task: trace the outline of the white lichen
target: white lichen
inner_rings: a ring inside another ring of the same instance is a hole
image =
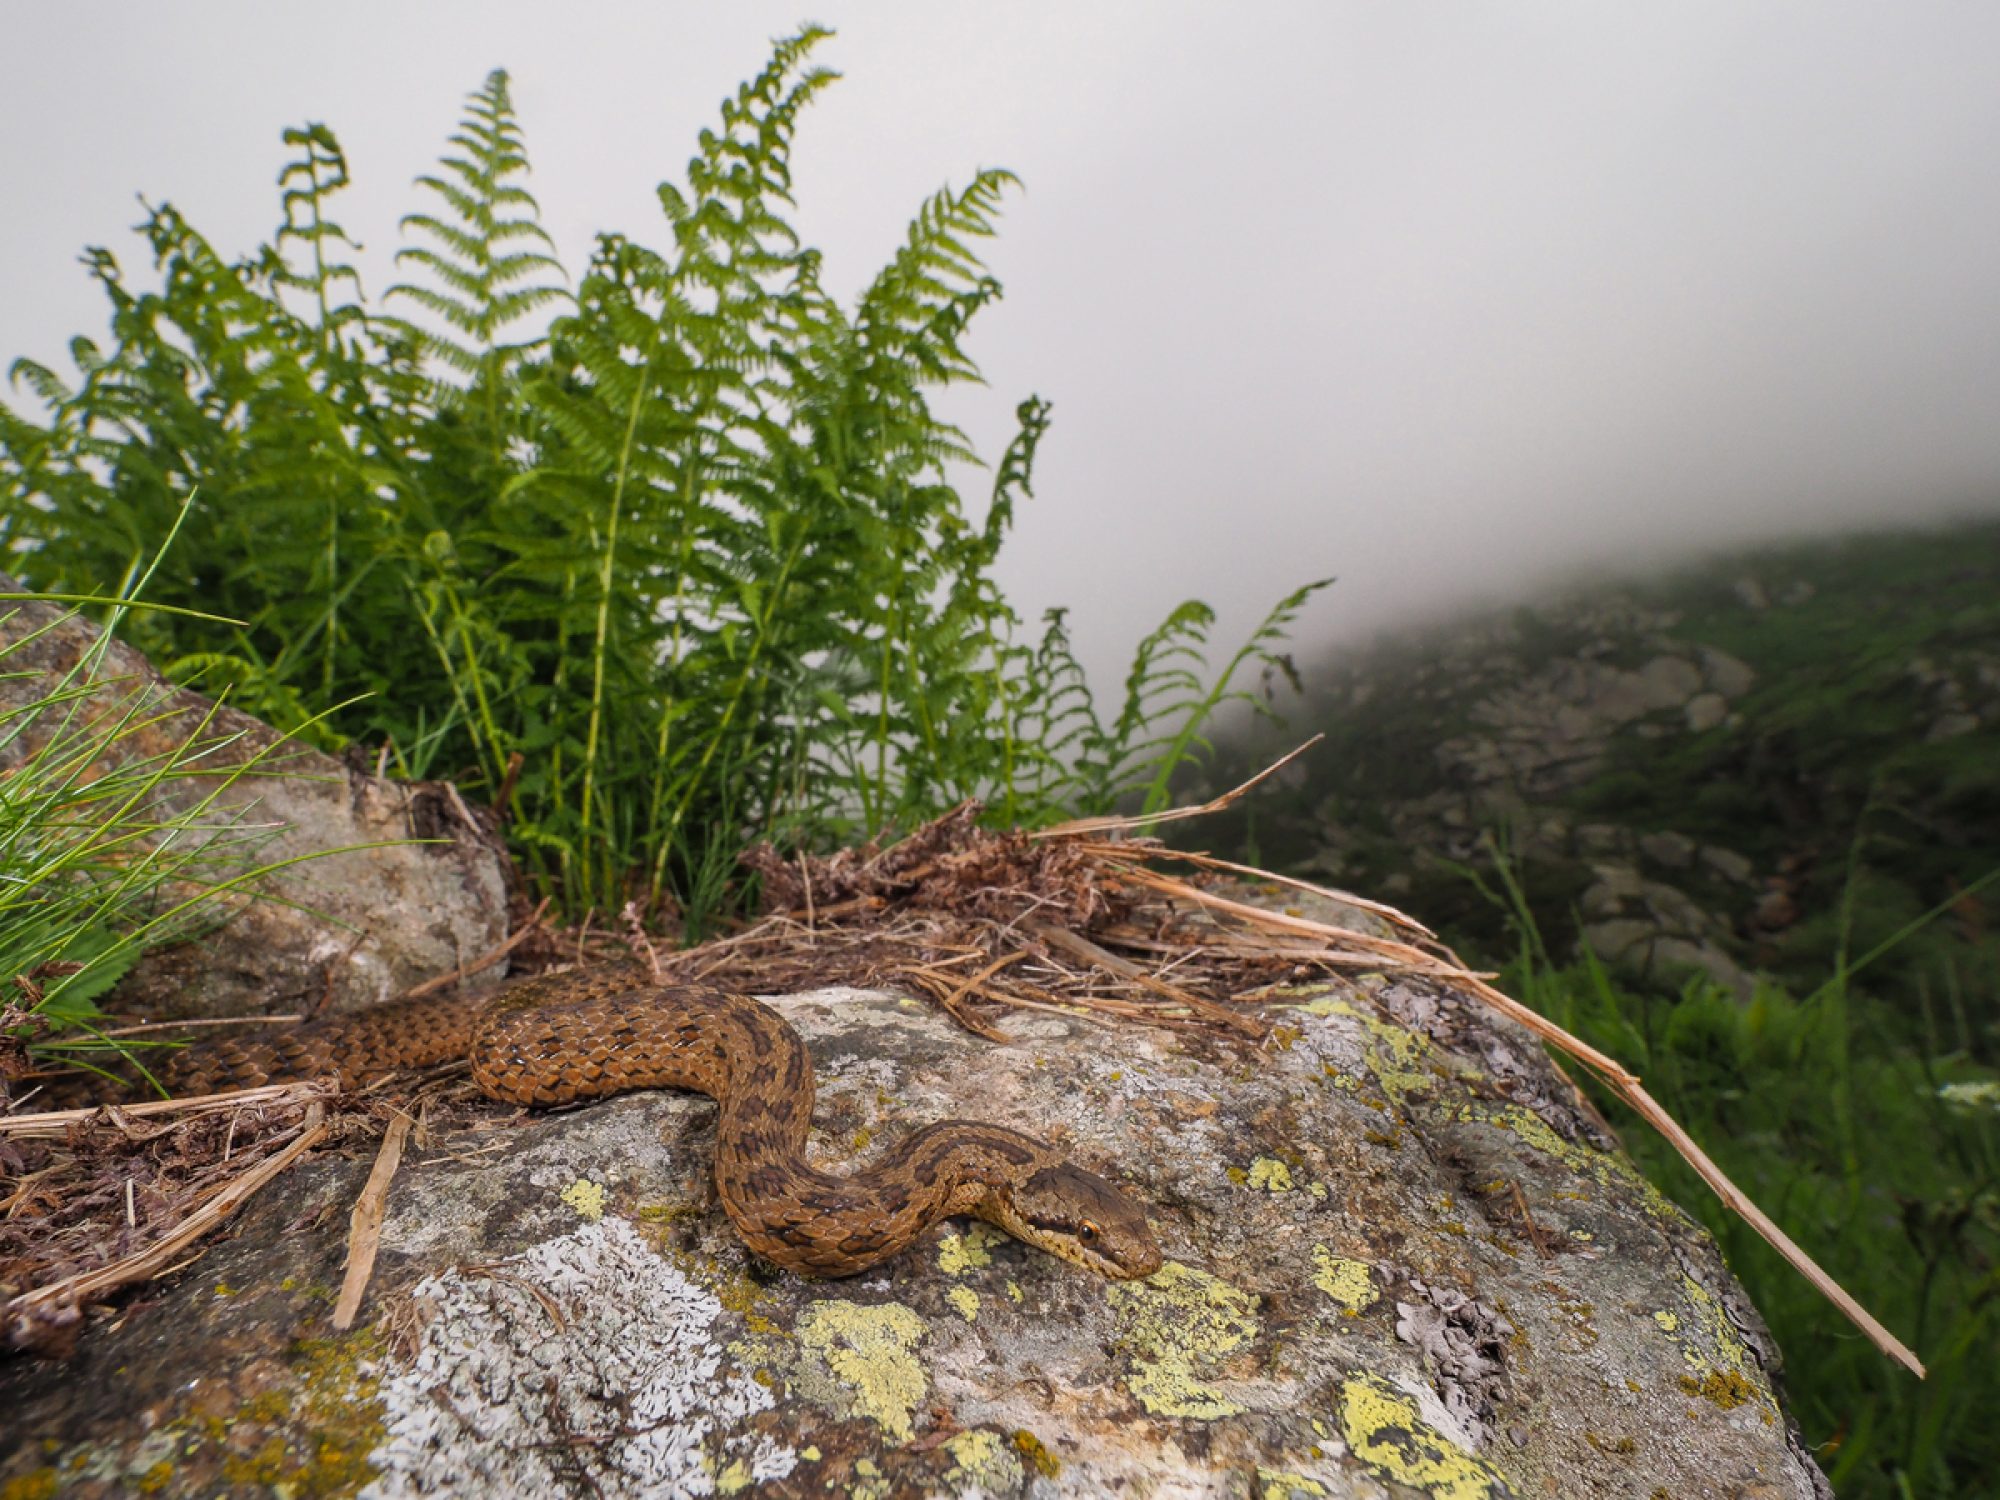
[[[428,1314],[413,1363],[382,1378],[386,1437],[370,1458],[380,1474],[364,1493],[385,1500],[421,1494],[566,1494],[584,1469],[597,1492],[609,1496],[714,1494],[716,1473],[746,1469],[755,1482],[789,1475],[797,1456],[760,1434],[741,1432],[745,1420],[774,1404],[769,1390],[730,1366],[714,1329],[724,1310],[716,1297],[656,1255],[627,1222],[609,1217],[548,1240],[482,1274],[455,1270],[423,1280],[413,1293]]]

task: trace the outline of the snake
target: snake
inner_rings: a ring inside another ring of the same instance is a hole
[[[400,1000],[266,1034],[200,1042],[175,1051],[153,1074],[168,1093],[181,1096],[333,1074],[348,1088],[389,1072],[469,1058],[474,1084],[497,1102],[544,1108],[658,1087],[693,1090],[719,1104],[714,1177],[721,1205],[748,1249],[784,1269],[813,1277],[855,1276],[902,1252],[941,1219],[969,1214],[1040,1250],[1109,1279],[1141,1279],[1159,1269],[1163,1258],[1144,1213],[1122,1189],[1042,1140],[1002,1125],[953,1118],[919,1128],[875,1164],[842,1176],[815,1169],[804,1154],[816,1095],[812,1059],[801,1036],[774,1008],[750,996],[699,984],[661,984],[637,967],[606,964],[513,981],[495,994],[442,994]]]

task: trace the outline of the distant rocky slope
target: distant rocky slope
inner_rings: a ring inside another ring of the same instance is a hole
[[[1386,640],[1307,675],[1309,699],[1290,714],[1290,738],[1321,729],[1329,736],[1287,785],[1259,798],[1212,840],[1248,844],[1260,858],[1402,901],[1492,955],[1511,946],[1499,911],[1466,873],[1494,871],[1488,838],[1508,851],[1552,948],[1580,937],[1602,958],[1663,977],[1694,968],[1746,992],[1758,969],[1815,982],[1830,972],[1844,921],[1856,956],[2000,865],[2000,523],[1985,521],[1940,530],[1866,535],[1723,556],[1663,577],[1600,586]],[[1994,962],[1986,905],[1972,895],[1875,971],[1878,984],[1908,983],[1947,948],[1969,945]],[[1223,784],[1278,743],[1265,737],[1226,749],[1210,779]]]

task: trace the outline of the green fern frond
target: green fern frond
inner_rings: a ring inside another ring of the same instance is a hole
[[[400,248],[396,262],[424,269],[440,286],[394,285],[386,296],[410,300],[464,338],[455,339],[433,330],[419,330],[425,352],[478,383],[499,384],[505,366],[519,361],[535,344],[501,342],[504,330],[539,309],[571,299],[566,287],[535,278],[551,274],[566,282],[553,242],[540,225],[536,199],[515,180],[530,172],[524,140],[513,111],[506,72],[496,69],[468,100],[467,113],[449,142],[463,153],[441,158],[440,173],[418,177],[417,185],[442,200],[445,213],[405,215],[400,226],[433,242]]]

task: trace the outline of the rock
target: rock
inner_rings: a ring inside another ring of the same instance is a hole
[[[1704,678],[1709,689],[1727,699],[1734,699],[1743,695],[1755,684],[1756,672],[1750,665],[1727,652],[1713,646],[1701,646],[1696,649],[1701,662]]]
[[[1768,592],[1757,578],[1751,575],[1743,575],[1732,586],[1732,590],[1739,602],[1749,609],[1760,611],[1768,608],[1770,604]]]
[[[1820,1482],[1771,1383],[1769,1342],[1707,1235],[1602,1144],[1529,1035],[1444,992],[1377,981],[1302,992],[1281,1008],[1267,1049],[1041,1011],[1010,1020],[1017,1041],[997,1049],[958,1030],[929,1006],[863,991],[821,991],[776,1002],[813,1044],[823,1084],[814,1154],[836,1170],[873,1156],[906,1127],[952,1113],[1002,1119],[1063,1140],[1080,1162],[1118,1177],[1148,1209],[1169,1261],[1146,1282],[1110,1283],[962,1221],[850,1282],[808,1282],[752,1260],[709,1199],[713,1106],[696,1097],[654,1092],[514,1122],[496,1108],[411,1149],[391,1190],[364,1330],[334,1336],[326,1319],[351,1205],[373,1152],[307,1161],[250,1202],[234,1235],[87,1335],[72,1362],[0,1366],[0,1397],[16,1447],[0,1471],[21,1493],[299,1493],[578,1495],[1314,1495],[1815,1495]]]
[[[1695,841],[1684,835],[1670,831],[1644,834],[1638,838],[1639,849],[1646,858],[1666,868],[1678,870],[1688,868],[1692,864],[1696,848]]]
[[[1687,703],[1685,711],[1685,722],[1689,732],[1699,734],[1723,724],[1728,718],[1728,701],[1720,694],[1712,691],[1698,694]]]
[[[1924,737],[1927,743],[1935,743],[1954,738],[1977,731],[1981,726],[1981,721],[1976,715],[1965,712],[1954,712],[1942,715],[1932,723]]]
[[[1702,846],[1700,853],[1700,861],[1725,879],[1738,883],[1748,883],[1752,878],[1754,867],[1751,860],[1737,852],[1717,846]]]
[[[270,900],[226,896],[217,905],[236,914],[219,932],[149,954],[119,985],[115,1007],[161,1018],[266,1013],[321,1006],[344,1009],[369,1005],[492,949],[507,933],[502,853],[448,786],[396,783],[361,773],[213,700],[165,681],[136,650],[116,641],[107,650],[90,703],[107,715],[141,703],[144,727],[120,739],[113,754],[121,758],[166,757],[193,734],[215,745],[199,762],[201,772],[163,780],[156,795],[167,815],[215,796],[206,824],[230,815],[272,828],[268,839],[230,851],[204,870],[207,878],[228,878],[269,862],[302,859],[263,881]],[[101,638],[96,627],[51,605],[27,601],[0,623],[0,644],[11,644],[0,679],[0,711],[14,713],[45,695]],[[54,721],[49,714],[0,749],[0,765],[18,763]],[[325,851],[413,838],[435,841],[328,855]],[[230,771],[255,760],[257,768],[217,792]],[[0,588],[19,587],[0,575]]]
[[[1657,711],[1679,707],[1701,689],[1702,673],[1694,663],[1681,656],[1661,656],[1648,663],[1639,673],[1645,701],[1650,709]]]

